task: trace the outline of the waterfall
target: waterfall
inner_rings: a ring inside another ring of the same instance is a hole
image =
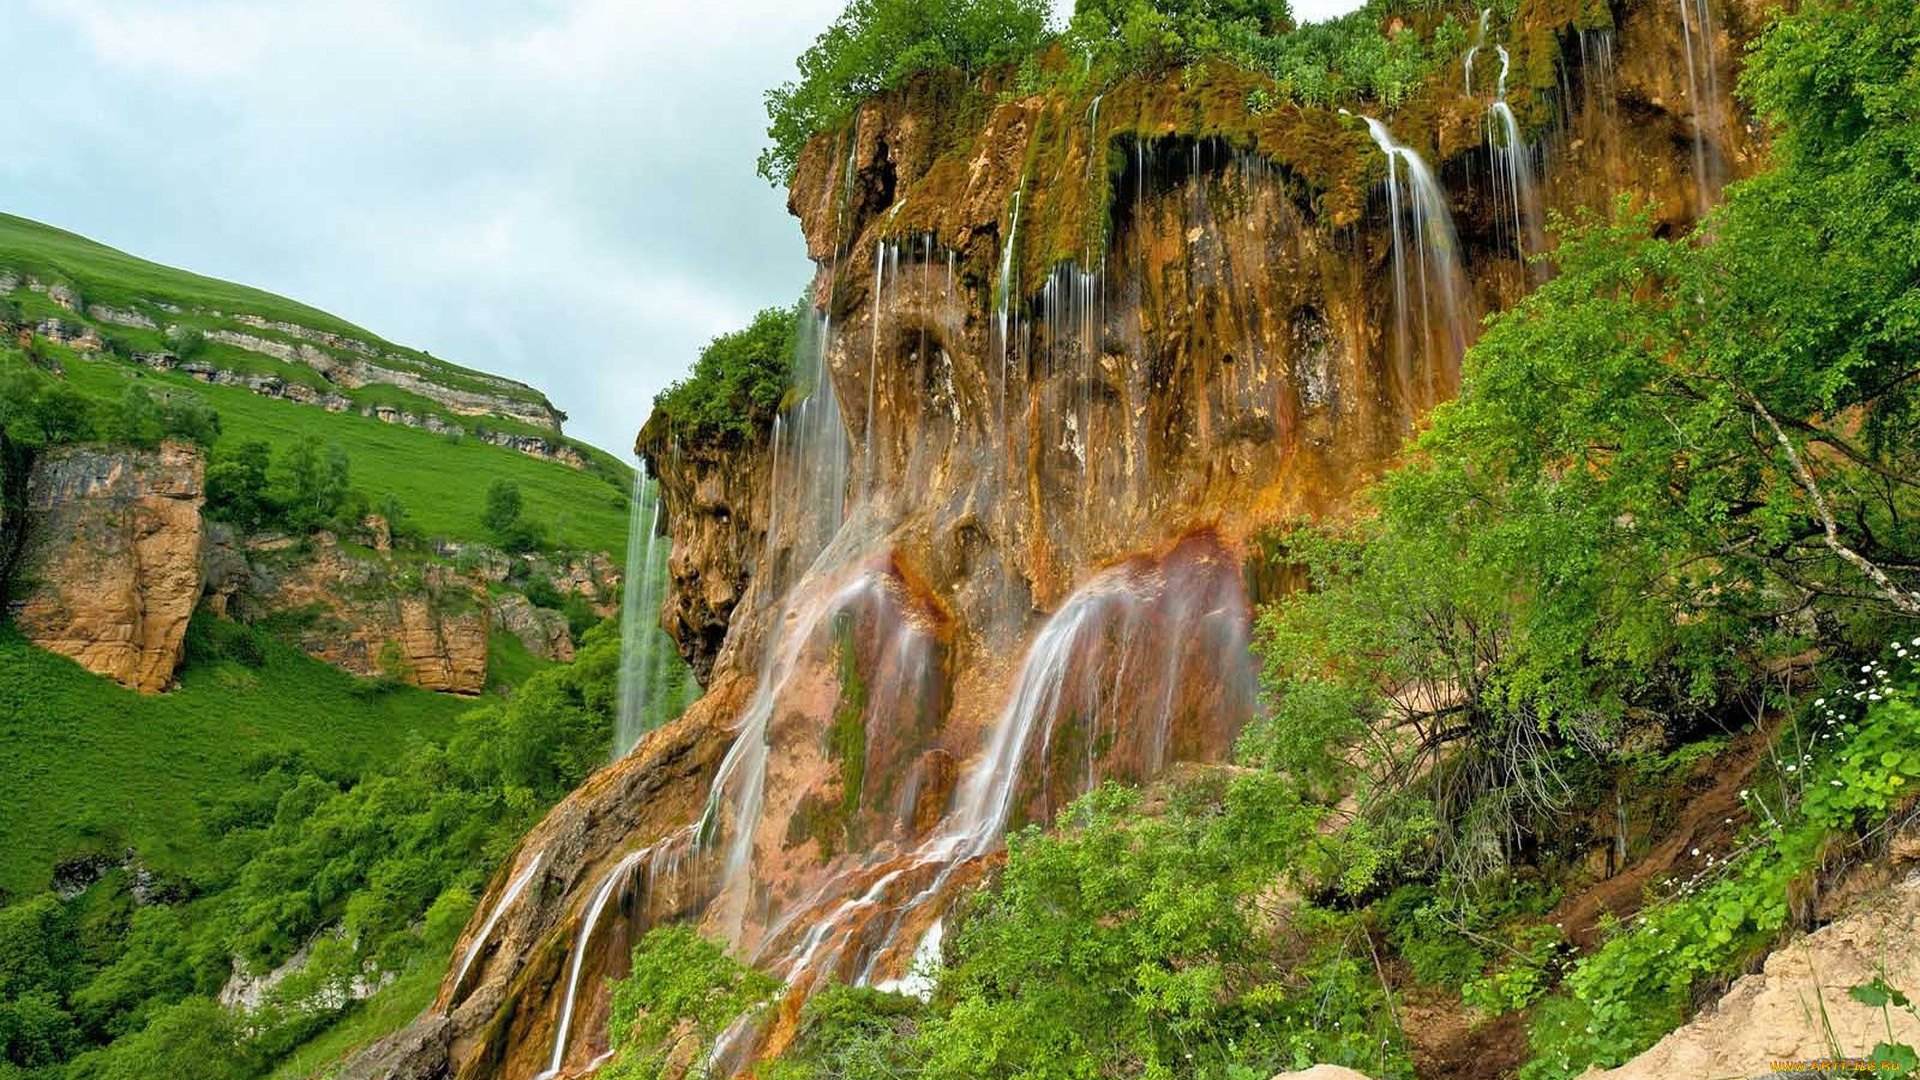
[[[1495,99],[1489,106],[1487,136],[1493,176],[1494,203],[1500,218],[1502,231],[1509,229],[1516,255],[1524,264],[1529,254],[1544,251],[1545,243],[1540,202],[1533,176],[1535,164],[1533,148],[1525,142],[1516,118],[1506,99],[1506,88],[1511,58],[1504,46],[1496,46],[1501,63]]]
[[[633,929],[636,936],[645,929],[650,903],[663,884],[675,883],[686,866],[694,837],[692,827],[680,829],[653,845],[627,854],[604,875],[582,914],[569,957],[566,988],[557,1020],[548,1066],[535,1080],[547,1080],[561,1074],[571,1042],[574,1014],[590,945],[615,899],[630,887],[633,891],[632,911],[641,918]],[[604,1062],[606,1055],[593,1064]]]
[[[984,857],[998,850],[1018,809],[1030,805],[1049,815],[1062,803],[1113,777],[1139,781],[1155,775],[1173,757],[1177,733],[1192,735],[1191,725],[1219,727],[1208,736],[1226,739],[1253,713],[1255,692],[1248,637],[1249,620],[1236,561],[1210,540],[1188,540],[1161,560],[1137,559],[1102,570],[1077,589],[1041,627],[1027,649],[1009,696],[969,765],[951,808],[926,840],[904,857],[834,878],[769,934],[767,945],[793,940],[771,969],[801,992],[827,977],[849,977],[862,985],[884,975],[891,985],[907,985],[939,943],[938,918],[962,870],[978,871]],[[917,933],[913,956],[901,967],[898,957],[908,932]],[[877,936],[863,936],[872,915],[891,911]],[[935,923],[919,931],[914,920],[924,912],[934,915]],[[885,867],[862,888],[860,876]],[[1198,687],[1212,697],[1191,700]]]
[[[458,994],[472,965],[490,938],[500,918],[514,903],[538,870],[545,854],[537,852],[524,869],[513,878],[468,946],[451,985],[451,996]],[[454,1002],[450,1001],[449,1012]]]
[[[801,340],[795,364],[795,384],[805,396],[782,412],[775,425],[770,520],[761,565],[770,572],[782,561],[805,569],[796,582],[773,581],[771,594],[783,599],[763,656],[754,695],[737,724],[737,733],[710,787],[706,806],[694,834],[700,851],[719,839],[723,824],[731,823],[732,833],[724,849],[718,903],[724,905],[722,924],[736,941],[744,923],[753,835],[763,807],[768,753],[767,730],[780,694],[818,628],[867,582],[864,578],[836,587],[831,567],[850,555],[832,543],[845,521],[849,452],[844,423],[825,357],[834,341],[830,315],[806,323],[814,331]]]
[[[1475,40],[1466,53],[1464,59],[1464,92],[1470,98],[1473,94],[1473,67],[1475,57],[1484,41],[1491,8],[1483,8],[1480,12]]]
[[[660,663],[675,647],[659,625],[666,575],[667,545],[661,542],[660,529],[662,509],[658,486],[641,461],[636,466],[630,502],[630,519],[622,601],[618,712],[615,726],[614,759],[627,755],[647,731],[681,712],[690,702],[691,684],[673,665]]]
[[[557,1076],[564,1065],[580,978],[592,936],[609,901],[623,887],[631,881],[633,873],[647,853],[643,850],[628,854],[604,877],[582,917],[571,954],[567,986],[556,1026],[555,1037],[548,1068],[539,1075],[536,1080]]]
[[[1423,357],[1443,363],[1448,371],[1456,371],[1467,344],[1471,317],[1466,280],[1459,261],[1459,245],[1444,192],[1423,159],[1410,148],[1398,143],[1382,121],[1362,116],[1372,137],[1388,160],[1389,174],[1386,182],[1391,223],[1397,374],[1404,403],[1425,402],[1439,398],[1444,386],[1414,386],[1415,361]]]
[[[1700,213],[1705,214],[1717,196],[1723,180],[1717,155],[1710,162],[1706,144],[1708,136],[1717,139],[1724,134],[1719,105],[1717,51],[1714,40],[1715,33],[1709,0],[1676,0],[1681,28],[1688,82],[1689,100],[1692,109],[1693,161],[1697,206]]]

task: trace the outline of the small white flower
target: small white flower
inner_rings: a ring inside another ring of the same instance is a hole
[[[1748,789],[1742,788],[1738,794],[1738,799],[1743,800],[1749,798],[1750,793]]]
[[[1789,765],[1784,769],[1788,773],[1797,773],[1798,765]]]
[[[1842,781],[1838,779],[1833,779],[1829,781],[1830,786],[1837,788],[1844,787],[1844,785]]]
[[[1702,853],[1698,847],[1691,848],[1690,854],[1695,857],[1697,857]]]

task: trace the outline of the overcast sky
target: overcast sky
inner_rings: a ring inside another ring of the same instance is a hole
[[[382,336],[468,366],[530,381],[570,414],[569,433],[624,454],[656,391],[683,373],[705,340],[799,294],[811,270],[783,198],[753,173],[764,130],[761,92],[791,76],[793,59],[840,10],[839,0],[0,0],[0,100],[9,103],[0,150],[0,208],[78,232],[141,256],[272,290],[335,313]],[[1312,19],[1357,6],[1357,0],[1294,0],[1299,16]]]

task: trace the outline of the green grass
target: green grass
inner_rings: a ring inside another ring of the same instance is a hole
[[[301,749],[313,763],[330,771],[358,773],[371,764],[396,758],[411,738],[443,736],[473,702],[404,687],[377,689],[276,641],[268,644],[265,663],[256,670],[228,660],[188,664],[177,690],[162,696],[142,696],[89,673],[68,659],[34,647],[8,625],[0,628],[0,854],[0,890],[19,898],[46,888],[54,861],[77,845],[135,847],[144,863],[161,872],[190,876],[213,869],[214,846],[201,827],[208,803],[239,787],[249,760],[261,752]]]
[[[544,525],[552,545],[565,550],[604,551],[617,561],[624,559],[628,518],[628,491],[596,472],[577,470],[468,437],[453,440],[424,430],[262,397],[242,387],[206,385],[180,373],[136,370],[118,362],[56,348],[70,384],[91,396],[112,402],[123,396],[129,379],[138,378],[147,386],[196,394],[218,411],[222,420],[222,444],[260,438],[274,448],[275,458],[309,434],[339,445],[351,456],[353,484],[376,501],[390,493],[400,498],[418,530],[429,537],[483,542],[489,537],[481,522],[487,486],[496,478],[512,479],[521,486],[527,517]]]
[[[552,662],[530,653],[518,637],[508,632],[496,630],[490,634],[487,674],[487,683],[490,688],[509,688],[521,686],[529,677],[541,670],[553,666]]]
[[[185,308],[217,309],[228,314],[244,313],[353,337],[400,354],[417,370],[445,377],[444,382],[544,403],[545,397],[531,387],[494,383],[493,377],[391,343],[355,325],[323,311],[265,291],[150,262],[67,231],[0,212],[0,268],[11,268],[47,280],[67,283],[77,288],[86,300],[121,307],[144,307],[163,301]]]

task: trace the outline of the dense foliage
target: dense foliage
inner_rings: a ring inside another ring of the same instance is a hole
[[[1078,0],[1063,32],[1048,28],[1048,5],[1027,0],[852,0],[842,15],[798,60],[800,78],[767,93],[769,145],[760,158],[760,174],[776,185],[788,185],[808,138],[846,126],[862,102],[925,71],[957,70],[969,80],[987,66],[1018,67],[1021,93],[1064,83],[1072,91],[1090,94],[1113,81],[1134,76],[1156,78],[1198,61],[1221,60],[1273,78],[1272,89],[1261,88],[1246,104],[1256,113],[1282,100],[1325,107],[1366,102],[1396,108],[1441,67],[1455,64],[1468,44],[1468,26],[1449,11],[1414,25],[1403,15],[1444,6],[1423,0],[1371,0],[1358,10],[1323,22],[1296,25],[1287,0]]]
[[[954,68],[976,71],[991,66],[1016,62],[1030,54],[1045,37],[1049,5],[1043,0],[850,0],[840,16],[797,60],[798,78],[766,93],[771,145],[760,156],[759,171],[769,182],[783,186],[790,180],[802,147],[813,134],[845,124],[862,101],[921,72]]]
[[[726,1029],[741,1018],[755,1016],[781,988],[780,982],[729,957],[723,944],[704,938],[687,926],[668,926],[651,930],[634,949],[630,976],[614,984],[609,1023],[614,1057],[601,1074],[609,1080],[666,1080],[672,1076],[702,1074],[698,1065],[687,1071],[686,1062],[706,1062]]]
[[[1293,551],[1320,586],[1269,613],[1262,623],[1282,715],[1309,715],[1330,692],[1365,698],[1360,711],[1410,733],[1378,767],[1382,775],[1427,772],[1445,819],[1464,836],[1456,864],[1495,866],[1524,834],[1527,815],[1553,809],[1564,794],[1560,764],[1608,747],[1623,730],[1657,718],[1678,735],[1732,704],[1761,702],[1768,665],[1817,644],[1845,650],[1891,619],[1920,615],[1908,568],[1920,562],[1920,534],[1912,525],[1920,474],[1914,353],[1920,285],[1916,259],[1916,23],[1911,7],[1810,8],[1769,32],[1751,64],[1747,90],[1776,128],[1779,166],[1737,187],[1699,236],[1659,240],[1626,204],[1612,221],[1582,220],[1554,253],[1559,274],[1493,326],[1470,354],[1463,398],[1438,410],[1410,457],[1372,493],[1379,513],[1351,535],[1298,535]],[[1435,711],[1419,695],[1446,686],[1451,703]]]
[[[574,664],[546,669],[527,680],[509,700],[470,708],[445,737],[422,739],[390,761],[352,772],[321,766],[299,751],[263,752],[245,767],[245,781],[192,822],[216,857],[190,872],[158,876],[126,863],[110,839],[98,851],[69,853],[68,864],[101,866],[99,881],[66,901],[42,892],[0,911],[0,1078],[253,1077],[354,1008],[351,990],[419,969],[439,971],[488,874],[541,814],[604,760],[617,703],[619,637],[611,622],[589,633]],[[239,679],[263,662],[319,665],[303,658],[280,659],[286,647],[243,625],[196,622],[190,665]],[[304,950],[306,963],[247,1014],[223,1008],[211,999],[231,976],[235,956],[253,972],[266,972]],[[366,694],[431,694],[369,687]]]
[[[675,436],[697,442],[737,443],[751,438],[771,421],[790,385],[800,314],[798,308],[768,308],[758,313],[746,328],[716,337],[702,350],[689,377],[671,384],[655,398],[656,414],[667,419]]]

